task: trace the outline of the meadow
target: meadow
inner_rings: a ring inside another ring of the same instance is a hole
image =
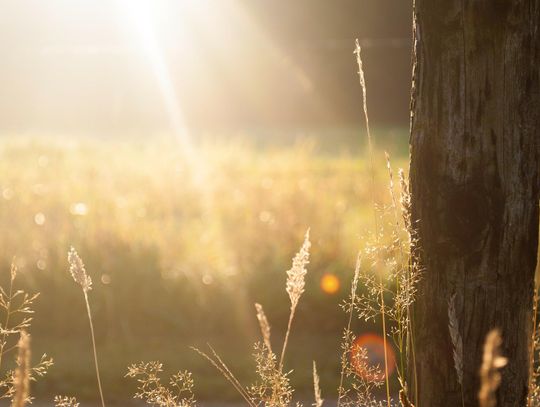
[[[36,382],[32,394],[38,399],[51,399],[54,394],[74,394],[81,400],[95,400],[97,393],[84,302],[69,274],[66,254],[70,246],[77,248],[95,285],[89,295],[92,302],[103,385],[108,400],[124,403],[133,396],[135,385],[124,378],[127,366],[140,360],[161,360],[168,371],[187,369],[193,372],[199,400],[238,400],[236,392],[204,359],[189,349],[190,344],[201,347],[209,341],[242,379],[248,379],[253,368],[251,358],[252,344],[259,335],[253,303],[263,303],[277,339],[286,332],[289,305],[284,285],[290,262],[309,227],[312,245],[306,292],[297,309],[295,332],[291,335],[287,367],[294,370],[291,380],[300,397],[312,394],[311,360],[317,360],[323,388],[336,389],[339,379],[341,334],[347,318],[338,306],[348,296],[357,253],[372,229],[372,199],[382,204],[390,202],[388,174],[383,149],[389,150],[394,169],[407,166],[407,129],[377,129],[373,132],[378,141],[374,154],[375,188],[371,187],[364,133],[354,130],[328,132],[324,137],[303,132],[294,138],[266,133],[253,137],[242,135],[199,137],[187,152],[184,144],[167,138],[97,140],[90,138],[42,137],[12,137],[0,141],[0,205],[2,286],[6,286],[11,261],[18,267],[21,287],[30,292],[39,292],[31,331],[34,355],[46,352],[56,360],[48,375]],[[380,332],[379,324],[354,320],[354,333]]]

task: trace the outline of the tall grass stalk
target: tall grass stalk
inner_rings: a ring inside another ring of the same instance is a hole
[[[314,400],[313,407],[322,407],[324,400],[322,399],[320,385],[320,380],[319,376],[317,372],[316,365],[315,361],[313,361],[313,372],[314,394]]]
[[[12,403],[12,407],[24,407],[27,403],[29,399],[30,375],[31,368],[30,363],[30,336],[23,330],[20,334],[20,339],[17,346],[18,347],[17,366],[14,377],[14,384],[15,392]]]
[[[411,307],[415,294],[415,286],[418,279],[417,264],[413,259],[412,248],[415,234],[411,227],[410,200],[410,193],[403,169],[398,169],[398,177],[401,190],[398,204],[398,199],[395,193],[395,182],[389,154],[385,151],[386,163],[389,179],[389,188],[391,200],[391,207],[394,219],[394,242],[398,245],[400,261],[397,266],[395,278],[396,285],[395,300],[395,320],[397,327],[393,334],[400,354],[400,364],[398,368],[399,380],[403,390],[401,398],[408,397],[408,378],[411,373],[411,368],[410,358],[412,358],[412,373],[414,378],[415,392],[415,402],[417,398],[417,382],[416,359],[414,344],[414,337]],[[404,231],[407,238],[401,238]]]
[[[190,348],[193,350],[204,358],[212,364],[232,385],[242,397],[250,407],[256,407],[255,403],[248,393],[238,380],[210,345],[208,345],[213,355],[211,356],[195,347]]]
[[[83,291],[89,322],[92,342],[95,367],[98,386],[102,407],[105,407],[105,404],[100,376],[95,337],[91,311],[88,295],[88,291],[92,289],[92,281],[90,277],[87,273],[83,262],[74,248],[72,246],[68,254],[68,262],[70,266],[70,272],[74,280],[81,285]]]
[[[289,296],[291,304],[289,318],[279,363],[279,368],[282,372],[285,354],[296,308],[300,298],[304,291],[305,283],[305,276],[307,272],[306,267],[309,262],[309,250],[311,246],[311,243],[309,239],[310,230],[308,229],[305,235],[303,244],[300,250],[293,259],[292,267],[287,272],[286,290]]]
[[[357,257],[354,274],[351,286],[350,301],[348,305],[348,320],[347,325],[344,336],[345,342],[351,335],[351,327],[354,310],[354,306],[356,301],[356,294],[360,271],[361,265],[361,257],[360,252]],[[341,401],[343,397],[344,389],[344,380],[346,368],[346,359],[341,361],[341,365],[340,380],[338,390],[337,407],[340,407]],[[345,353],[341,358],[346,358],[347,354]],[[350,343],[345,346],[350,347]]]
[[[367,92],[361,54],[361,47],[357,38],[356,43],[355,53],[359,71],[358,72],[360,83],[362,89],[363,103],[363,109],[365,121],[369,152],[370,161],[371,187],[375,233],[375,238],[377,242],[379,239],[379,230],[378,226],[376,205],[375,198],[375,179],[373,146],[369,123],[369,118],[367,106]],[[380,292],[382,327],[384,354],[385,382],[386,387],[387,403],[388,407],[391,407],[389,380],[389,376],[387,346],[386,315],[384,293],[382,281],[382,276],[380,276]]]
[[[271,332],[271,328],[263,308],[261,304],[255,302],[256,314],[259,323],[262,337],[263,341],[269,352],[272,352],[271,341],[270,342]]]
[[[0,368],[2,364],[3,355],[5,352],[5,347],[7,343],[7,338],[10,332],[9,325],[10,321],[10,317],[12,313],[11,309],[12,305],[13,291],[14,282],[17,274],[17,269],[14,260],[11,265],[10,276],[10,282],[9,293],[6,297],[5,301],[5,310],[6,314],[4,324],[2,327],[2,338],[0,341]]]
[[[407,243],[409,250],[409,257],[407,262],[406,275],[406,280],[411,286],[409,289],[414,286],[418,278],[417,273],[419,272],[417,263],[413,257],[412,246],[416,238],[412,227],[411,216],[411,197],[408,184],[405,178],[404,170],[401,167],[398,171],[398,176],[400,184],[400,204],[405,231],[407,235]],[[412,365],[414,385],[414,400],[417,404],[418,396],[418,381],[415,346],[413,323],[413,315],[411,311],[411,306],[408,302],[407,307],[407,328],[408,332],[407,343],[407,355],[412,357]]]

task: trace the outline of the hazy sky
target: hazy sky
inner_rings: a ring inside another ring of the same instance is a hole
[[[0,129],[4,132],[32,131],[87,132],[105,130],[115,132],[133,129],[157,131],[173,126],[217,127],[346,126],[361,121],[360,96],[353,52],[355,38],[359,38],[364,46],[364,60],[372,119],[380,123],[406,124],[408,119],[408,99],[410,83],[410,3],[402,0],[264,0],[111,0],[107,1],[87,0],[10,0],[0,2],[0,50],[2,57],[0,68]]]

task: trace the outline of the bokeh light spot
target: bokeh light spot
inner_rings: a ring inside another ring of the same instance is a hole
[[[261,211],[259,215],[259,220],[264,223],[270,223],[272,219],[272,215],[270,212],[266,211]]]
[[[109,285],[111,282],[111,278],[109,274],[102,274],[101,277],[101,282],[105,285]]]
[[[81,216],[85,216],[88,212],[88,207],[85,203],[81,202],[77,202],[77,203],[72,204],[70,208],[70,212],[72,215]]]
[[[214,280],[214,278],[209,274],[204,274],[202,278],[202,280],[203,284],[208,285],[212,284]]]
[[[5,188],[2,193],[3,198],[6,200],[10,200],[12,199],[14,195],[13,190],[12,190],[9,188]]]
[[[37,224],[35,225],[41,226],[45,224],[46,218],[44,214],[40,212],[38,213],[36,213],[34,217],[34,222]]]
[[[358,375],[364,379],[370,381],[381,381],[385,379],[385,370],[384,351],[385,347],[383,338],[376,334],[371,333],[358,336],[351,346],[350,359],[350,363]],[[386,346],[388,373],[390,375],[394,372],[396,364],[396,358],[395,353],[387,341]]]
[[[327,293],[328,294],[334,294],[338,292],[340,288],[340,281],[336,275],[331,273],[325,273],[321,279],[320,282],[320,286],[323,292]]]

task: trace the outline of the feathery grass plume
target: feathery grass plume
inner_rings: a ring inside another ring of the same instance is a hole
[[[287,407],[291,405],[294,390],[291,386],[289,376],[290,372],[284,373],[278,367],[276,355],[269,351],[268,347],[260,343],[254,344],[254,358],[256,365],[257,381],[249,387],[249,393],[251,398],[257,406],[274,407]]]
[[[31,367],[30,366],[30,336],[23,330],[20,334],[20,339],[17,346],[18,347],[17,366],[14,377],[14,384],[15,392],[12,401],[12,407],[24,407],[29,400],[30,374]]]
[[[398,176],[400,184],[400,203],[403,221],[404,221],[405,229],[407,233],[409,238],[410,243],[412,239],[411,214],[411,197],[408,184],[405,178],[404,170],[401,167],[398,171]]]
[[[322,407],[324,401],[321,396],[320,381],[319,375],[317,373],[316,364],[314,360],[313,363],[313,371],[314,393],[314,397],[315,401],[313,404],[314,407]]]
[[[293,259],[292,267],[287,272],[286,290],[291,302],[289,319],[279,364],[276,361],[276,356],[271,349],[270,338],[270,326],[261,304],[255,304],[264,344],[256,344],[254,354],[259,381],[246,390],[210,345],[211,355],[196,348],[191,348],[207,360],[229,381],[250,407],[256,407],[260,405],[268,407],[285,407],[291,404],[293,391],[290,385],[288,374],[283,372],[283,362],[292,323],[297,305],[305,287],[306,266],[309,262],[309,251],[311,244],[309,238],[309,228],[306,233],[302,247]]]
[[[395,289],[393,293],[393,304],[389,309],[389,319],[393,320],[394,325],[391,329],[391,334],[399,351],[399,363],[397,367],[397,371],[402,389],[407,393],[408,388],[406,367],[409,363],[409,351],[414,351],[411,345],[413,338],[411,307],[415,297],[418,274],[414,272],[411,260],[411,235],[407,228],[405,218],[411,216],[402,205],[398,210],[398,202],[394,189],[394,177],[389,154],[385,152],[386,165],[389,178],[389,188],[394,227],[392,229],[393,248],[389,247],[393,252],[394,261],[390,263],[391,276],[395,282]],[[403,233],[408,236],[404,241],[402,237]],[[399,181],[406,185],[405,181]],[[400,218],[404,224],[400,223]]]
[[[76,398],[75,397],[61,396],[58,395],[54,397],[54,399],[55,407],[79,407],[79,403],[78,403]]]
[[[363,103],[363,107],[366,123],[366,127],[369,128],[369,117],[367,111],[367,89],[366,85],[362,59],[361,56],[361,47],[358,39],[356,39],[355,44],[355,52],[358,68],[358,72],[360,84],[362,89]],[[368,130],[368,136],[369,140],[370,148],[372,147],[371,142],[371,136]]]
[[[32,320],[31,316],[34,312],[32,308],[34,301],[40,294],[29,294],[22,290],[16,289],[15,285],[18,274],[14,261],[11,266],[9,288],[7,291],[0,287],[0,313],[4,314],[2,323],[0,321],[0,368],[5,354],[18,348],[20,351],[21,340],[24,336],[26,331],[30,326]],[[16,389],[16,372],[9,370],[0,379],[0,399],[9,399],[14,400]],[[44,354],[37,365],[33,367],[29,367],[29,379],[33,380],[46,374],[53,361]],[[17,366],[20,358],[16,358]]]
[[[349,346],[343,349],[345,357],[342,361],[345,365],[345,375],[349,383],[349,388],[343,390],[340,394],[340,405],[344,407],[355,407],[359,406],[380,407],[384,407],[388,403],[378,400],[374,395],[374,390],[381,387],[385,382],[384,374],[379,365],[372,365],[366,347],[359,347]],[[355,339],[351,333],[349,340],[345,340],[343,344],[353,343]]]
[[[142,362],[129,366],[126,377],[137,379],[138,385],[134,398],[143,400],[148,404],[161,407],[194,407],[196,403],[193,392],[194,382],[191,373],[187,371],[180,371],[173,375],[169,380],[169,387],[162,384],[159,375],[163,370],[162,363],[155,361],[146,363]]]
[[[458,381],[461,386],[463,385],[463,343],[462,338],[459,331],[459,324],[456,313],[455,304],[456,294],[453,294],[448,302],[448,317],[449,321],[448,326],[451,339],[453,347],[453,355],[454,365],[457,376]]]
[[[412,252],[413,245],[418,247],[418,242],[415,232],[412,227],[411,196],[408,183],[405,177],[404,171],[401,167],[398,171],[398,175],[400,186],[400,203],[402,216],[405,232],[407,236],[408,245],[407,250],[409,258],[406,276],[411,299],[410,304],[414,302],[416,294],[416,287],[420,279],[420,270],[418,262],[416,258],[417,255]],[[414,389],[415,399],[418,400],[418,385],[416,359],[416,355],[414,343],[413,319],[409,304],[407,313],[409,318],[408,325],[409,334],[407,340],[407,355],[412,357],[412,367],[414,383]]]
[[[85,268],[84,264],[82,260],[76,251],[72,246],[68,253],[68,261],[70,268],[70,272],[74,280],[80,285],[85,293],[92,289],[92,280],[88,275]]]
[[[373,146],[369,122],[369,118],[367,106],[367,91],[361,55],[361,47],[358,39],[356,39],[355,46],[355,53],[357,62],[359,79],[362,90],[363,100],[363,108],[369,149],[371,182],[371,193],[373,205],[375,233],[375,237],[378,241],[379,232],[377,211],[375,197],[375,174],[373,160]],[[387,342],[386,319],[386,315],[383,284],[381,280],[380,288],[381,287],[380,293],[382,328],[382,333],[384,344],[384,356],[385,378],[386,386],[387,406],[391,407],[390,390],[388,368]]]
[[[31,295],[21,290],[15,290],[15,281],[18,274],[14,259],[10,271],[10,284],[7,292],[0,286],[0,309],[4,314],[4,320],[0,324],[0,368],[2,365],[3,355],[8,351],[15,348],[21,334],[23,330],[28,329],[32,320],[31,314],[33,314],[32,306],[34,301],[40,293]],[[18,315],[22,317],[18,319],[13,318]]]
[[[15,264],[15,260],[14,258],[11,264],[11,266],[10,273],[11,281],[12,283],[15,279],[17,274],[17,268]]]
[[[279,365],[281,370],[283,366],[284,358],[293,320],[296,308],[305,286],[305,276],[307,272],[306,266],[309,262],[309,252],[311,245],[309,238],[310,230],[308,229],[305,234],[304,242],[300,250],[293,259],[292,267],[287,272],[286,290],[289,296],[291,302],[289,319],[286,333],[282,349]]]
[[[489,332],[485,340],[482,365],[479,373],[480,375],[481,386],[478,395],[480,407],[495,407],[497,403],[495,394],[501,382],[501,376],[499,369],[503,368],[507,363],[507,358],[501,356],[500,347],[502,343],[500,332],[497,328]]]
[[[309,228],[306,232],[303,244],[300,250],[293,259],[292,267],[287,272],[286,290],[289,296],[291,303],[291,311],[294,311],[302,294],[303,294],[305,285],[306,266],[309,262],[309,250],[311,246],[311,243],[309,239]]]
[[[91,311],[88,295],[88,291],[90,291],[92,287],[92,281],[90,277],[87,273],[84,264],[82,260],[74,248],[72,246],[68,253],[68,260],[70,272],[75,282],[81,285],[85,301],[90,328],[93,350],[95,367],[99,393],[101,401],[102,407],[105,407],[105,404],[100,376],[95,337]]]
[[[266,316],[263,309],[262,305],[258,303],[255,303],[255,306],[257,313],[256,315],[259,322],[260,328],[264,343],[267,347],[270,352],[272,351],[271,346],[270,338],[271,334],[271,330],[270,325]]]
[[[341,346],[341,371],[338,392],[337,407],[343,406],[348,407],[366,406],[373,407],[381,407],[386,404],[376,400],[373,394],[374,389],[382,386],[384,374],[378,366],[373,366],[370,364],[367,349],[354,347],[355,336],[352,332],[351,327],[352,319],[357,301],[357,289],[361,274],[362,253],[359,252],[356,262],[349,299],[341,304],[341,308],[348,314],[348,321],[347,326],[344,331]],[[346,379],[349,384],[346,387]]]
[[[341,366],[340,379],[338,391],[337,407],[339,407],[345,391],[344,386],[344,379],[347,368],[348,360],[348,356],[354,339],[351,330],[352,319],[354,312],[354,306],[356,302],[356,293],[360,274],[361,262],[361,253],[359,252],[357,256],[353,279],[351,286],[351,291],[349,296],[349,300],[342,304],[342,309],[348,313],[348,321],[343,335],[341,359]]]
[[[13,402],[16,392],[16,378],[17,376],[16,371],[8,370],[0,380],[0,399],[11,399]],[[53,365],[53,361],[44,354],[37,365],[34,366],[29,369],[29,381],[36,381],[37,379],[46,375],[49,368]],[[31,402],[31,397],[28,397],[27,402]],[[15,363],[18,364],[18,358],[16,358]]]

